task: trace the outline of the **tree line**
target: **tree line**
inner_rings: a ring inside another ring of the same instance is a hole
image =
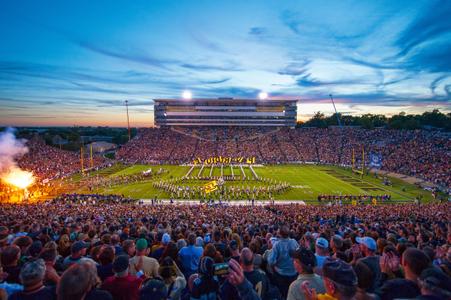
[[[379,114],[366,114],[359,116],[344,115],[337,113],[342,126],[359,126],[366,129],[371,129],[379,127],[383,127],[393,129],[406,129],[410,130],[428,128],[438,128],[447,131],[451,131],[451,113],[444,114],[437,109],[432,110],[434,111],[428,111],[421,114],[407,114],[404,112],[389,117]],[[325,128],[338,125],[337,114],[333,114],[328,116],[321,112],[316,112],[313,117],[306,121],[297,123],[297,127],[312,127]]]

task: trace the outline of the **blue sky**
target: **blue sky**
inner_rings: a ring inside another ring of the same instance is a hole
[[[339,111],[346,114],[378,113],[391,114],[403,111],[415,113],[438,108],[449,113],[451,109],[451,1],[282,1],[218,1],[184,0],[140,1],[0,1],[0,125],[100,125],[121,126],[125,124],[123,101],[129,99],[131,119],[133,126],[151,126],[153,121],[152,98],[179,97],[184,90],[190,89],[195,97],[256,97],[261,90],[273,97],[301,98],[298,110],[300,119],[308,118],[316,111],[333,113],[327,96],[333,93]]]

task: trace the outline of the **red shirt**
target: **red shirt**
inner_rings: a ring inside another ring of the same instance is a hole
[[[139,300],[139,290],[141,286],[143,280],[142,279],[132,275],[128,275],[125,277],[121,277],[111,276],[106,279],[103,283],[101,287],[102,289],[110,292],[114,300]]]

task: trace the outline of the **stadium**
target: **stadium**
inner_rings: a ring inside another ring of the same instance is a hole
[[[442,1],[322,1],[136,1],[132,3],[87,1],[49,3],[45,0],[20,4],[6,2],[1,9],[0,57],[0,300],[320,300],[451,299],[451,143],[450,2]]]

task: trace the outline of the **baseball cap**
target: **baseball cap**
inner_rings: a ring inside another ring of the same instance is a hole
[[[377,247],[376,242],[373,238],[369,237],[362,237],[364,238],[357,237],[356,239],[357,243],[362,244],[363,244],[369,249],[375,251]]]
[[[129,259],[127,255],[121,255],[117,257],[116,258],[113,263],[112,267],[115,272],[118,273],[125,271],[128,268],[129,264]]]
[[[140,299],[153,299],[158,300],[167,299],[167,289],[163,281],[156,279],[151,279],[141,288],[140,293]]]
[[[146,239],[142,238],[140,239],[138,239],[136,243],[136,249],[140,251],[144,250],[148,247],[148,243]]]
[[[168,244],[171,240],[171,238],[169,234],[168,233],[164,233],[162,237],[162,243],[164,244]]]
[[[335,282],[347,286],[357,286],[357,277],[351,265],[339,259],[327,258],[324,263],[322,269],[324,278],[326,277]]]
[[[319,237],[316,241],[316,246],[323,248],[328,248],[329,244],[327,240],[325,238]]]
[[[202,257],[199,264],[199,273],[203,275],[209,276],[213,276],[214,270],[214,260],[211,258],[207,256],[203,257]]]
[[[238,245],[236,241],[234,240],[232,240],[229,245],[229,247],[233,250],[234,250],[238,249]]]
[[[76,241],[78,242],[74,242],[71,247],[71,252],[74,253],[78,252],[85,248],[88,248],[88,244],[83,241]]]
[[[451,278],[441,270],[435,267],[431,267],[424,270],[419,277],[420,281],[427,289],[432,290],[436,290],[444,294],[451,296]]]
[[[290,252],[290,256],[295,259],[299,259],[302,264],[307,266],[314,267],[316,266],[316,258],[313,252],[304,247],[300,247]]]

